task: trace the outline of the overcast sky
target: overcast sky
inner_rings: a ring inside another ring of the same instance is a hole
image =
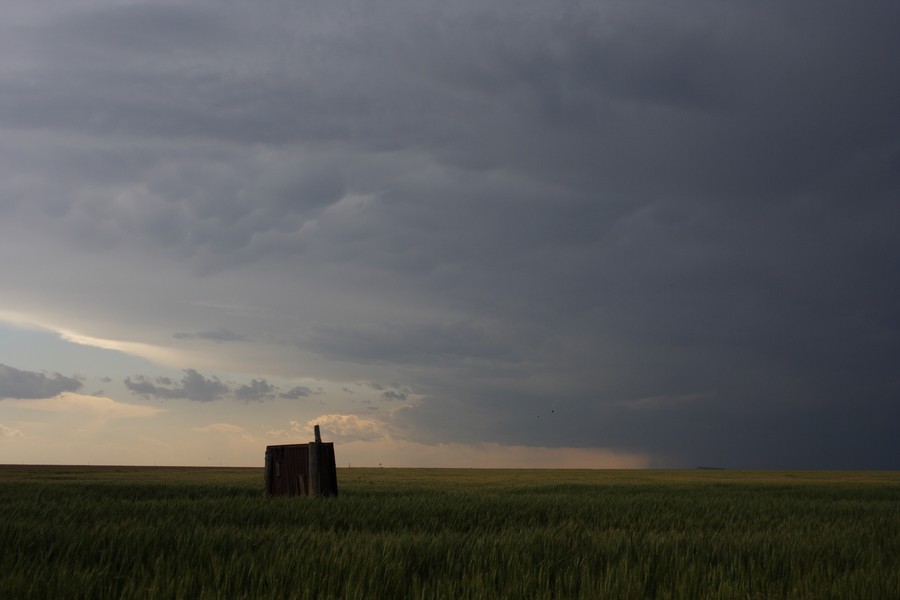
[[[556,2],[523,0],[192,1],[6,1],[0,38],[0,463],[213,464],[261,465],[266,444],[308,442],[315,422],[337,446],[338,464],[401,466],[569,466],[573,467],[900,468],[900,4],[894,0],[734,1],[725,0]]]

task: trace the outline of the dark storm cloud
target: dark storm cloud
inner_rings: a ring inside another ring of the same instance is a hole
[[[82,388],[82,383],[78,378],[64,376],[58,373],[46,374],[46,373],[21,370],[0,363],[0,398],[33,399],[50,398],[66,391],[75,392]]]
[[[403,18],[404,3],[388,3],[378,19],[369,19],[359,4],[347,3],[345,11],[305,13],[299,33],[282,29],[293,15],[289,11],[266,37],[251,39],[263,26],[259,18],[226,11],[218,17],[176,6],[95,7],[87,14],[60,14],[45,35],[79,47],[101,44],[105,53],[138,57],[137,65],[110,73],[120,62],[89,63],[72,59],[74,93],[48,93],[62,85],[55,73],[71,54],[33,47],[42,89],[22,90],[22,106],[8,108],[18,128],[38,97],[57,102],[36,118],[44,128],[82,93],[95,118],[70,116],[67,125],[82,128],[94,122],[155,137],[191,132],[192,138],[254,142],[269,123],[279,123],[280,144],[339,139],[345,148],[337,154],[291,157],[288,151],[265,160],[221,147],[216,157],[182,148],[177,166],[156,164],[167,150],[130,162],[134,177],[150,182],[140,198],[79,201],[68,212],[80,223],[82,239],[147,240],[212,269],[305,249],[295,235],[318,209],[336,203],[349,188],[344,166],[378,139],[394,139],[397,150],[414,150],[464,172],[434,172],[447,180],[397,178],[389,171],[408,167],[387,163],[390,187],[355,168],[353,180],[383,190],[383,209],[359,231],[335,231],[357,238],[335,255],[366,261],[386,260],[392,268],[469,264],[490,242],[504,259],[544,240],[557,244],[562,235],[591,238],[604,234],[604,225],[651,201],[668,203],[676,214],[694,211],[697,193],[727,203],[765,185],[764,193],[795,190],[813,175],[826,173],[866,135],[884,136],[884,129],[870,124],[892,115],[897,95],[876,59],[891,49],[890,30],[864,8],[849,12],[848,34],[866,30],[868,45],[833,43],[835,5],[814,11],[781,14],[769,5],[714,8],[705,4],[668,10],[644,3],[504,13],[502,2],[449,13],[427,6]],[[161,65],[151,60],[155,49],[125,43],[132,38],[158,40],[173,56]],[[519,173],[497,183],[483,176],[486,167]],[[429,226],[446,219],[445,235],[428,240]],[[113,87],[130,96],[95,98],[96,90]],[[541,183],[559,187],[540,191],[541,201],[522,196]],[[244,68],[264,60],[268,69]],[[260,97],[248,98],[242,90],[257,90]],[[866,113],[865,128],[852,123]],[[753,39],[763,29],[765,45]],[[866,61],[866,73],[851,68]],[[133,113],[148,110],[153,121]],[[106,167],[101,181],[116,172]],[[308,106],[313,88],[319,99]],[[316,130],[306,129],[315,114]],[[235,103],[235,111],[216,108]]]
[[[86,7],[79,11],[61,12],[58,17],[50,20],[48,30],[52,35],[51,43],[57,44],[59,49],[70,49],[91,54],[96,59],[102,59],[105,52],[113,48],[137,57],[170,53],[180,56],[183,51],[195,52],[210,47],[214,41],[224,42],[229,31],[226,23],[217,17],[217,13],[209,7],[188,7],[174,3],[159,2],[151,4],[114,5]]]
[[[193,369],[184,369],[185,375],[177,385],[170,378],[160,378],[152,381],[143,376],[128,377],[124,381],[125,386],[134,394],[163,399],[185,399],[202,402],[218,400],[230,392],[230,388],[216,377],[207,378]]]
[[[461,440],[608,447],[655,454],[683,466],[896,466],[900,343],[900,236],[900,83],[895,64],[900,52],[900,5],[891,1],[712,2],[692,0],[668,7],[656,2],[398,2],[336,2],[320,7],[280,2],[104,5],[18,5],[0,28],[0,189],[4,244],[35,233],[89,255],[141,254],[187,270],[204,283],[235,273],[249,278],[236,287],[260,305],[278,304],[299,323],[275,332],[326,363],[336,379],[401,381],[380,391],[422,397],[396,414],[421,440]],[[188,371],[182,383],[126,379],[135,394],[214,400],[230,392],[225,383]],[[241,324],[215,330],[213,324],[179,325],[175,338],[246,342],[214,346],[238,351],[262,336]],[[313,393],[302,386],[282,393],[258,378],[245,394],[297,399]],[[38,268],[11,272],[5,280],[45,286],[23,278]],[[297,281],[290,301],[278,286]]]
[[[386,323],[374,325],[342,326],[318,326],[301,344],[329,358],[358,362],[429,363],[444,361],[489,359],[509,350],[505,342],[491,337],[484,329],[468,323]]]

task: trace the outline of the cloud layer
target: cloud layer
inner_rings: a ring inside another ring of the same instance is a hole
[[[900,54],[900,6],[890,0],[770,2],[688,0],[673,8],[643,1],[545,3],[498,0],[436,2],[339,0],[320,7],[263,0],[250,7],[231,2],[12,2],[0,31],[0,252],[22,258],[0,270],[4,309],[92,340],[120,340],[115,348],[181,370],[182,376],[131,375],[126,390],[145,397],[206,402],[232,397],[251,403],[307,398],[314,389],[279,381],[321,381],[351,390],[360,381],[380,382],[392,427],[411,443],[603,448],[681,466],[897,467],[899,424],[900,273],[900,87],[894,62]],[[0,366],[0,397],[34,399],[82,389],[48,362],[45,373]],[[336,432],[370,421],[372,404],[324,412],[349,418]]]

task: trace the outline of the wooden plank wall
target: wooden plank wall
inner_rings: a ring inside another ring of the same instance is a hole
[[[310,480],[310,457],[309,444],[290,444],[290,445],[267,446],[265,458],[265,486],[267,495],[307,496],[314,492]],[[318,496],[337,496],[337,486],[336,463],[333,443],[319,443],[318,471],[319,475]]]

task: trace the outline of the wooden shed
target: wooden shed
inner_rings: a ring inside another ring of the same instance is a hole
[[[334,444],[321,442],[318,425],[315,429],[315,441],[305,444],[291,444],[267,446],[265,456],[265,485],[266,495],[309,496],[337,496],[338,493]]]

